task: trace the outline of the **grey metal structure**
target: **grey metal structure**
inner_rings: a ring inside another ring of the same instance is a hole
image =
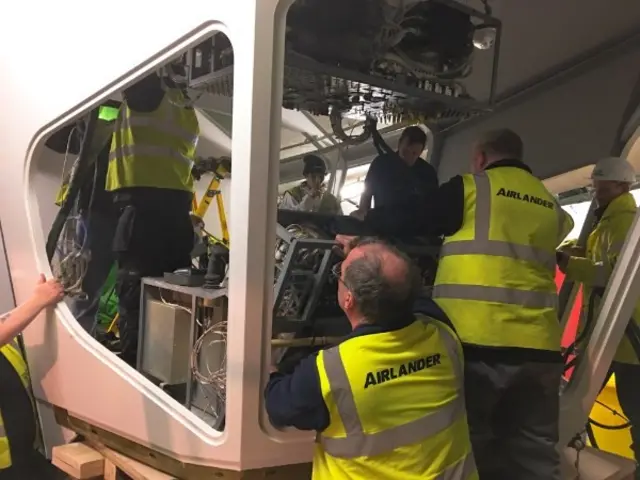
[[[276,273],[274,287],[273,308],[274,314],[273,333],[294,333],[310,321],[326,284],[330,271],[331,264],[332,250],[336,243],[331,240],[304,238],[296,238],[284,227],[278,224],[276,231],[281,251],[286,251],[282,260],[276,263]],[[286,309],[291,311],[286,315],[279,315],[284,305],[286,297],[292,295],[296,297]],[[300,261],[305,255],[307,261]]]
[[[608,155],[620,120],[634,85],[639,70],[640,46],[640,25],[636,24],[572,57],[539,71],[533,78],[521,81],[507,77],[519,77],[513,64],[516,47],[508,42],[506,30],[500,57],[499,87],[491,111],[462,122],[442,133],[442,153],[433,157],[432,163],[438,168],[441,181],[468,169],[469,152],[477,132],[492,128],[508,126],[518,131],[523,137],[527,146],[526,155],[535,173],[545,179],[588,164],[599,157]],[[376,152],[371,142],[349,148],[344,156],[350,168],[372,160]],[[300,168],[297,164],[300,157],[289,157],[281,167],[281,179],[294,180]],[[386,133],[385,139],[389,145],[396,145],[401,131],[396,129]],[[513,9],[509,14],[524,15],[525,9],[518,9],[517,3],[504,2],[503,8]],[[548,9],[570,8],[571,1],[563,4],[548,2]],[[326,155],[334,147],[329,147],[318,152]],[[634,4],[634,15],[638,6]],[[511,25],[503,18],[505,25]]]
[[[168,385],[186,384],[184,404],[190,410],[194,399],[199,396],[192,370],[192,352],[198,337],[207,326],[203,324],[200,313],[203,306],[221,309],[216,316],[215,321],[226,321],[226,308],[222,305],[212,305],[214,301],[227,297],[227,288],[208,289],[175,285],[160,278],[147,278],[142,278],[140,312],[139,343],[137,361],[137,370],[151,376],[156,380]],[[190,308],[184,307],[166,300],[166,296],[173,293],[190,298]],[[158,322],[163,322],[159,329]]]

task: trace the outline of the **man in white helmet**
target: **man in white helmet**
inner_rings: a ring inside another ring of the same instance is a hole
[[[595,199],[597,203],[596,224],[588,239],[583,256],[577,256],[574,249],[572,253],[558,252],[558,265],[569,279],[582,283],[584,291],[583,314],[580,319],[596,318],[598,311],[588,312],[589,304],[599,307],[599,300],[608,282],[636,213],[637,207],[634,197],[630,194],[630,189],[635,180],[635,169],[625,160],[614,156],[599,161],[594,169],[591,177],[595,191]],[[640,381],[640,363],[626,335],[619,346],[612,366],[616,376],[617,394],[625,415],[631,421],[632,446],[636,459],[640,459]],[[633,317],[636,322],[640,320],[640,301],[634,311]],[[592,295],[596,296],[595,303],[589,301]],[[640,480],[640,471],[635,476]]]

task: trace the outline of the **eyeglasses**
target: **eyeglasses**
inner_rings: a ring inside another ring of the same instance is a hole
[[[332,266],[331,269],[331,274],[334,278],[339,280],[341,278],[342,270],[342,261],[340,261]]]
[[[341,261],[337,263],[331,268],[331,274],[334,279],[341,283],[348,289],[348,287],[341,277],[342,275],[342,266],[343,262]]]

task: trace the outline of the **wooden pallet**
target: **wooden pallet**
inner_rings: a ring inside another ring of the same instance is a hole
[[[83,443],[72,443],[53,448],[52,463],[75,480],[87,480],[92,479],[117,480],[119,471],[125,474],[133,480],[178,480],[177,478],[166,474],[147,466],[105,447]]]
[[[174,478],[182,480],[210,480],[214,477],[218,480],[310,480],[312,475],[312,467],[310,463],[294,464],[238,471],[215,467],[186,463],[170,456],[139,444],[82,420],[69,414],[66,410],[54,407],[56,418],[58,424],[80,435],[89,446],[102,454],[103,462],[107,451],[116,452],[122,452],[126,458],[134,460],[154,468],[159,472],[167,472],[168,478]],[[134,480],[142,478],[138,476]],[[154,476],[149,479],[155,480]]]

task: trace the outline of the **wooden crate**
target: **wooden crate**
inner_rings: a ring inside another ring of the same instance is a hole
[[[104,469],[104,457],[94,449],[83,443],[73,443],[60,446],[57,446],[52,449],[52,464],[73,478],[79,480],[84,480],[103,477]]]
[[[165,474],[105,447],[95,447],[82,443],[72,443],[62,446],[54,447],[52,455],[52,463],[72,478],[78,480],[100,479],[109,480],[116,480],[119,470],[134,480],[179,480],[175,477]]]

